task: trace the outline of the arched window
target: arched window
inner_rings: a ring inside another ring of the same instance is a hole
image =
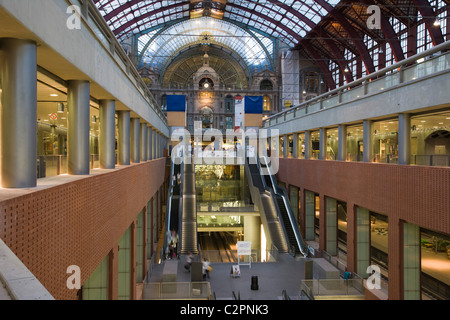
[[[270,80],[266,79],[265,79],[261,81],[260,86],[260,90],[273,90],[273,84]]]

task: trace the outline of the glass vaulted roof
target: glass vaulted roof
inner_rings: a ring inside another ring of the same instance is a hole
[[[251,28],[255,29],[269,36],[277,38],[293,46],[325,16],[333,6],[337,4],[338,0],[305,1],[295,0],[94,0],[98,8],[120,41],[134,34],[143,33],[158,26],[165,25],[179,19],[187,19],[199,16],[194,13],[213,16]]]
[[[185,20],[167,27],[162,27],[139,37],[138,42],[139,61],[159,70],[164,70],[177,55],[179,53],[186,49],[196,45],[207,47],[213,45],[235,52],[245,63],[252,70],[256,69],[261,71],[266,65],[271,68],[272,64],[274,45],[273,40],[250,30],[247,30],[229,22],[208,17],[201,17],[195,19]]]
[[[102,14],[119,41],[124,41],[132,37],[138,38],[138,63],[146,63],[150,66],[163,70],[175,59],[178,54],[193,46],[202,45],[202,36],[208,45],[218,46],[225,50],[229,50],[237,54],[239,60],[243,60],[250,70],[261,70],[267,65],[269,69],[273,69],[274,39],[284,42],[289,47],[293,47],[332,10],[339,1],[335,0],[302,1],[296,0],[94,0],[97,7]]]

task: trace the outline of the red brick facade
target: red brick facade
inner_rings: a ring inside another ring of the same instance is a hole
[[[304,234],[305,208],[305,189],[320,194],[320,249],[325,249],[326,240],[325,235],[325,197],[331,197],[347,203],[347,221],[348,225],[347,242],[347,266],[349,271],[356,271],[356,208],[359,206],[388,216],[389,222],[388,254],[389,264],[389,299],[402,299],[403,276],[402,271],[402,221],[415,224],[421,227],[450,235],[450,168],[442,167],[410,166],[370,163],[311,160],[291,159],[280,159],[280,167],[277,177],[279,181],[285,182],[287,186],[291,185],[299,187],[301,191],[301,209],[299,215],[302,230]]]
[[[5,197],[9,190],[0,191],[2,195],[0,202],[0,237],[50,292],[57,299],[77,299],[77,290],[69,290],[66,286],[66,280],[70,275],[66,273],[68,265],[78,265],[81,270],[82,284],[106,256],[110,255],[110,298],[117,298],[117,270],[118,242],[123,233],[132,225],[132,239],[136,238],[135,227],[138,214],[146,207],[148,202],[165,182],[165,159],[159,159],[129,166],[121,167],[109,172],[93,175],[70,182],[47,188],[39,188],[18,191],[24,195]],[[132,296],[136,295],[132,289]]]

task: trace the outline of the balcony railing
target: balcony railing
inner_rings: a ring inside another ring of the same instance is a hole
[[[144,283],[143,292],[143,300],[153,300],[164,299],[162,300],[181,299],[208,300],[211,296],[210,283],[208,282],[159,282],[155,283]]]
[[[428,50],[410,57],[392,65],[333,90],[270,117],[263,121],[263,127],[266,128],[280,124],[286,121],[301,117],[357,99],[382,92],[388,90],[394,86],[410,82],[450,69],[450,53],[443,53],[450,48],[450,40]]]

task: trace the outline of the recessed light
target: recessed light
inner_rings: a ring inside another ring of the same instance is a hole
[[[441,122],[437,124],[443,125],[445,123]]]
[[[56,94],[50,94],[51,97],[57,97],[60,95]]]
[[[424,123],[427,121],[423,120],[420,122]]]

